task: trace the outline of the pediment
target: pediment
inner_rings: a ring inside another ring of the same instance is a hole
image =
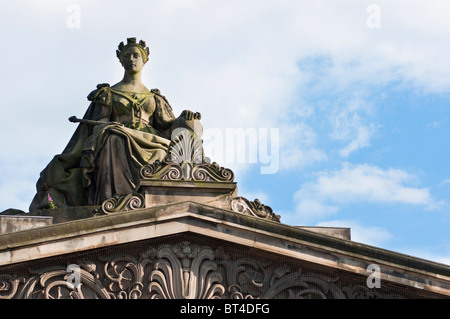
[[[8,234],[0,235],[0,272],[11,273],[18,269],[29,268],[36,264],[64,269],[69,264],[77,264],[81,260],[91,259],[101,252],[109,262],[119,254],[137,262],[149,254],[156,254],[144,262],[153,264],[161,258],[170,263],[183,263],[183,252],[177,253],[181,248],[210,256],[205,260],[195,260],[199,263],[206,262],[219,270],[222,288],[214,292],[225,298],[231,297],[230,285],[236,285],[243,277],[223,278],[242,261],[246,262],[238,267],[250,267],[244,277],[252,274],[261,280],[273,283],[284,278],[282,283],[292,290],[269,291],[269,287],[240,288],[234,291],[237,295],[259,297],[269,296],[298,297],[302,294],[300,287],[314,282],[324,289],[317,296],[332,298],[347,298],[359,295],[385,297],[425,296],[444,297],[450,295],[450,270],[447,266],[423,260],[316,232],[196,202],[180,202],[170,204],[69,221]],[[367,289],[368,267],[373,264],[380,266],[380,279],[384,289]],[[106,288],[107,276],[102,287],[104,296],[117,296]],[[198,292],[190,291],[191,295],[173,295],[182,298],[199,297]],[[195,258],[184,260],[190,272]],[[96,260],[96,267],[105,267],[101,260]],[[224,269],[225,259],[229,262],[229,270]],[[166,256],[157,254],[164,247]],[[263,280],[262,273],[270,277]],[[289,280],[296,284],[289,286]],[[85,265],[83,269],[91,269]]]

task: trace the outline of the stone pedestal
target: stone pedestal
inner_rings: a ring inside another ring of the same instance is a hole
[[[5,234],[29,229],[51,225],[53,218],[49,216],[43,217],[45,216],[18,216],[4,215],[0,215],[0,234]]]
[[[165,180],[158,181],[152,180],[142,180],[137,189],[139,193],[144,196],[144,202],[146,208],[162,205],[188,201],[200,203],[225,209],[231,209],[230,203],[232,198],[237,197],[237,187],[235,182],[211,182],[185,181],[175,180],[177,181]]]

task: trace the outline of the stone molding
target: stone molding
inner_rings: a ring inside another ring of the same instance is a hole
[[[235,183],[222,181],[220,182],[208,180],[206,182],[198,181],[188,181],[165,179],[160,178],[155,180],[144,178],[140,182],[135,193],[122,196],[117,195],[103,202],[101,206],[93,211],[93,216],[107,215],[117,213],[123,213],[134,210],[148,208],[155,206],[191,200],[200,203],[206,204],[223,209],[227,209],[234,212],[259,218],[273,221],[280,222],[280,215],[275,214],[271,207],[263,204],[257,199],[251,201],[241,196],[237,196],[237,188]]]

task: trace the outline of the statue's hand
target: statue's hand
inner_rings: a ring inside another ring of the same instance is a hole
[[[73,123],[79,122],[79,120],[76,116],[72,116],[68,118],[70,122],[74,122]]]
[[[198,112],[194,112],[189,110],[185,110],[181,113],[180,117],[181,117],[187,120],[201,120],[201,114]]]

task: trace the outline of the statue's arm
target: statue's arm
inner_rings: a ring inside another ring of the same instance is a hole
[[[172,131],[177,128],[187,128],[197,136],[201,136],[203,128],[200,123],[201,115],[200,113],[187,110],[183,111],[177,119],[174,114],[170,105],[165,97],[160,94],[159,90],[155,89],[151,91],[156,95],[154,95],[156,104],[155,115],[154,119],[158,130],[163,134],[161,135],[167,138],[171,138]]]
[[[154,95],[156,106],[154,119],[155,117],[156,125],[159,128],[166,129],[170,127],[175,118],[172,108],[165,97],[161,95],[158,89],[153,89],[152,92]]]
[[[111,112],[111,107],[112,95],[109,84],[98,84],[96,90],[92,91],[88,96],[88,100],[91,101],[91,104],[88,111],[85,116],[85,120],[86,119],[102,122],[107,122],[110,120]]]

